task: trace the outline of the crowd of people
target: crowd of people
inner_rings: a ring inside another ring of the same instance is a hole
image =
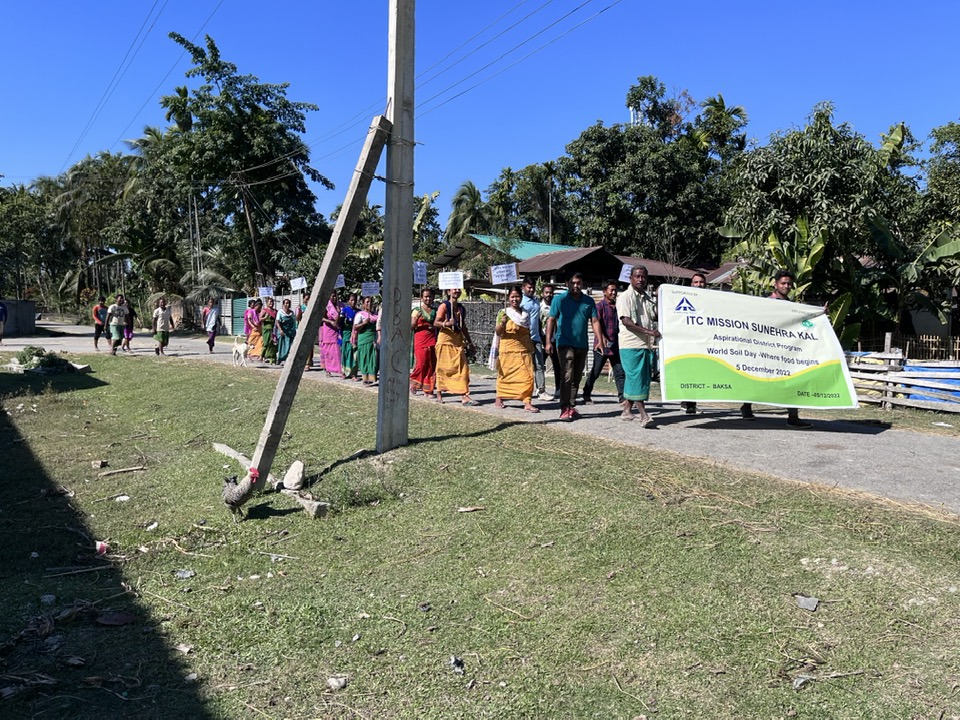
[[[574,272],[562,293],[550,282],[542,286],[538,299],[535,281],[529,278],[508,290],[505,307],[497,313],[488,364],[496,373],[495,407],[504,408],[508,401],[518,401],[526,412],[540,413],[533,400],[559,401],[561,421],[578,420],[577,397],[591,351],[593,356],[583,387],[581,403],[592,404],[596,381],[609,363],[621,409],[619,419],[649,427],[653,421],[646,408],[657,363],[658,329],[656,299],[649,287],[649,273],[644,266],[632,267],[627,289],[620,293],[617,280],[604,281],[599,303],[584,292],[584,277]],[[449,289],[437,304],[435,290],[424,287],[410,317],[412,338],[410,392],[444,402],[444,395],[457,397],[464,406],[480,404],[471,395],[470,365],[476,354],[459,288]],[[325,303],[319,334],[305,369],[313,370],[315,349],[319,347],[320,367],[328,377],[349,380],[373,387],[378,381],[381,322],[373,298],[349,293],[343,302],[335,289]],[[251,299],[244,315],[244,331],[249,357],[267,364],[282,364],[287,360],[311,298],[307,292],[295,310],[287,297],[278,310],[273,297]],[[109,307],[103,297],[93,310],[95,346],[98,350],[101,336],[109,334],[112,354],[129,349],[135,314],[121,293]],[[152,323],[156,355],[164,355],[174,323],[165,299],[158,300]],[[209,349],[213,353],[219,320],[219,305],[211,299],[201,315]],[[793,287],[793,276],[782,270],[775,278],[773,298],[786,300]],[[546,359],[552,363],[557,393],[548,393],[546,385]],[[790,408],[787,425],[794,428],[811,427]],[[742,419],[755,420],[750,403],[740,406]],[[696,272],[690,285],[705,288],[705,276]],[[686,414],[696,414],[696,402],[682,403]]]

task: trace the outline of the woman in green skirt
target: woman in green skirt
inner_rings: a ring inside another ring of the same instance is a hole
[[[352,341],[355,316],[357,312],[357,293],[350,293],[346,303],[342,306],[340,315],[342,344],[341,349],[341,371],[344,379],[353,379],[357,381],[361,380],[358,370],[356,352],[356,347]]]
[[[364,297],[362,303],[362,308],[355,316],[353,327],[353,336],[356,345],[358,372],[362,377],[363,383],[366,387],[375,384],[377,380],[377,328],[376,330],[377,316],[373,311],[373,302],[371,297]]]

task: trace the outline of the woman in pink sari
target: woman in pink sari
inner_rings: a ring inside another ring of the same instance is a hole
[[[341,341],[340,321],[341,305],[338,300],[337,293],[334,289],[330,296],[322,322],[319,339],[320,343],[321,357],[327,378],[336,375],[342,377],[341,364]]]

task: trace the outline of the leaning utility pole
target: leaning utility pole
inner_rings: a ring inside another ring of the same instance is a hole
[[[382,453],[408,443],[409,413],[409,354],[411,330],[410,324],[413,264],[414,174],[414,92],[415,0],[390,0],[388,91],[387,117],[393,126],[387,149],[386,174],[384,260],[381,318],[381,352],[377,428],[377,451]]]

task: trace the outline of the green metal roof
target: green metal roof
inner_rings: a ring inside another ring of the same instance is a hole
[[[540,254],[564,250],[574,249],[574,246],[527,241],[515,239],[506,239],[495,236],[472,234],[470,236],[487,246],[504,253],[518,261],[523,261]]]

